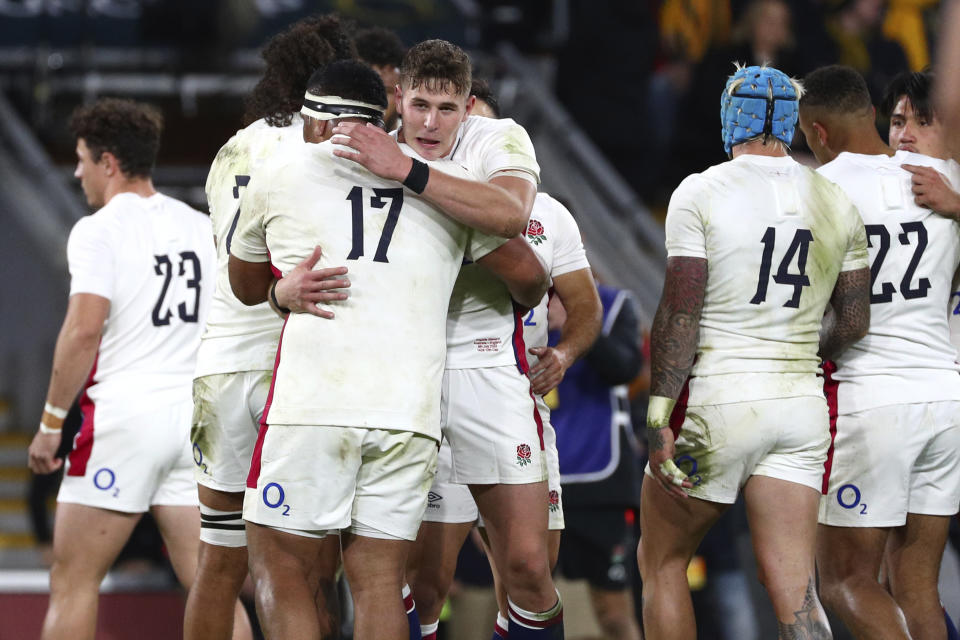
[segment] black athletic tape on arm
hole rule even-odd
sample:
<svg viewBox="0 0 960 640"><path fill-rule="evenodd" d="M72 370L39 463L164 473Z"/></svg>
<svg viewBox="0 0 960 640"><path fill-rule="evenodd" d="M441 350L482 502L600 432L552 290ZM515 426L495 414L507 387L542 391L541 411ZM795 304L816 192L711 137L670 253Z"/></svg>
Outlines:
<svg viewBox="0 0 960 640"><path fill-rule="evenodd" d="M275 279L273 283L270 287L269 292L271 300L278 311L285 314L289 314L291 309L281 306L279 303L275 291L278 281Z"/></svg>
<svg viewBox="0 0 960 640"><path fill-rule="evenodd" d="M417 194L422 194L427 185L430 170L427 164L416 159L412 159L412 166L410 171L402 184Z"/></svg>

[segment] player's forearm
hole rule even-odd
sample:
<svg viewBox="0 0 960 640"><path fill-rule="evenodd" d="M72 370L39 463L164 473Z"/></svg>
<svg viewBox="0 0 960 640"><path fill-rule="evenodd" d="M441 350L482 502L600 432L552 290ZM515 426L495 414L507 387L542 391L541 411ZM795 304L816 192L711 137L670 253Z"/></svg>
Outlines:
<svg viewBox="0 0 960 640"><path fill-rule="evenodd" d="M866 335L870 322L870 270L865 268L854 271L848 271L840 274L831 297L830 304L822 321L820 337L820 356L824 359L833 359L848 347Z"/></svg>
<svg viewBox="0 0 960 640"><path fill-rule="evenodd" d="M596 306L589 300L578 300L571 304L561 297L567 316L561 328L561 337L555 348L565 353L570 364L580 358L592 347L600 332L602 325L602 308L597 297Z"/></svg>
<svg viewBox="0 0 960 640"><path fill-rule="evenodd" d="M501 186L487 182L480 182L454 177L437 170L431 170L423 196L442 210L450 217L470 227L491 235L508 238L524 233L531 208L519 197Z"/></svg>
<svg viewBox="0 0 960 640"><path fill-rule="evenodd" d="M667 272L663 295L655 316L651 333L651 395L674 399L678 397L692 368L698 347L699 325L707 279L707 260L695 258L673 257L667 260Z"/></svg>
<svg viewBox="0 0 960 640"><path fill-rule="evenodd" d="M50 382L46 399L46 403L56 408L69 409L83 385L93 366L97 354L101 332L79 326L72 323L65 323L58 337L55 349Z"/></svg>
<svg viewBox="0 0 960 640"><path fill-rule="evenodd" d="M536 307L547 293L549 286L549 278L546 272L541 266L539 271L530 272L523 278L506 282L511 298L521 306L530 309Z"/></svg>

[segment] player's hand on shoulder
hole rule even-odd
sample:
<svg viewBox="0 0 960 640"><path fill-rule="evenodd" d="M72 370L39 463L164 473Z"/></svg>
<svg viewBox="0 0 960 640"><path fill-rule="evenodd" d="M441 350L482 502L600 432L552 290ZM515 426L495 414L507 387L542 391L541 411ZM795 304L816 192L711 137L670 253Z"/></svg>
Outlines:
<svg viewBox="0 0 960 640"><path fill-rule="evenodd" d="M349 297L346 291L350 286L350 281L345 276L348 271L346 267L333 267L314 269L322 254L321 246L317 246L311 255L277 282L274 290L277 304L293 313L306 313L331 320L335 315L332 311L321 309L318 304L345 300Z"/></svg>
<svg viewBox="0 0 960 640"><path fill-rule="evenodd" d="M528 375L531 380L531 388L534 393L542 395L547 393L559 385L571 363L570 359L564 351L551 347L532 347L527 351L539 359L536 365L529 370Z"/></svg>
<svg viewBox="0 0 960 640"><path fill-rule="evenodd" d="M63 463L63 459L55 457L61 440L61 433L43 433L38 431L34 437L28 449L28 466L35 474L49 474L59 469Z"/></svg>
<svg viewBox="0 0 960 640"><path fill-rule="evenodd" d="M934 168L920 165L902 164L903 168L912 174L911 179L911 186L915 202L919 206L928 208L937 213L953 219L960 219L960 195L951 186L945 177Z"/></svg>
<svg viewBox="0 0 960 640"><path fill-rule="evenodd" d="M382 129L372 124L340 123L333 128L334 137L330 139L334 144L349 147L353 151L341 148L334 148L333 155L355 161L379 177L402 182L408 175L412 166L412 159L405 155L399 146L397 140Z"/></svg>

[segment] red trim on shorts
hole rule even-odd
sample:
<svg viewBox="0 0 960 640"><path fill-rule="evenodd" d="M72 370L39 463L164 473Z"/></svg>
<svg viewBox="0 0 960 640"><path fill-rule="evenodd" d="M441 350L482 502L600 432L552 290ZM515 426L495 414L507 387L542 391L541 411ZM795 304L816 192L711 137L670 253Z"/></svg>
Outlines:
<svg viewBox="0 0 960 640"><path fill-rule="evenodd" d="M518 369L522 375L527 375L530 369L526 354L526 348L523 333L523 318L524 310L515 301L511 300L514 311L514 329L512 339L513 348Z"/></svg>
<svg viewBox="0 0 960 640"><path fill-rule="evenodd" d="M511 617L520 624L531 628L542 629L553 626L562 622L563 618L563 609L554 616L546 620L536 620L525 617L518 613L515 608L508 603L509 612Z"/></svg>
<svg viewBox="0 0 960 640"><path fill-rule="evenodd" d="M509 637L509 631L501 627L498 620L495 625L494 633L501 638L505 639ZM431 640L435 639L436 635L435 633L428 636L423 636L423 640Z"/></svg>
<svg viewBox="0 0 960 640"><path fill-rule="evenodd" d="M68 454L69 466L68 476L85 476L87 464L91 456L94 437L94 425L95 404L89 396L88 391L93 384L97 370L99 357L99 343L96 357L83 389L79 404L82 415L82 421L81 428L74 441L72 451Z"/></svg>
<svg viewBox="0 0 960 640"><path fill-rule="evenodd" d="M690 375L685 381L670 417L669 425L673 434L675 439L679 436L685 417L688 404Z"/></svg>
<svg viewBox="0 0 960 640"><path fill-rule="evenodd" d="M278 368L280 363L280 358L283 336L289 316L285 318L282 326L275 358L275 364L273 370L273 374L268 394L261 417L260 422L261 427L266 426L268 422L268 414L272 403L277 375Z"/></svg>
<svg viewBox="0 0 960 640"><path fill-rule="evenodd" d="M258 432L257 440L252 455L250 469L248 474L247 483L248 488L256 489L261 469L261 457L263 444L265 436L268 430L268 425L262 424Z"/></svg>
<svg viewBox="0 0 960 640"><path fill-rule="evenodd" d="M414 610L415 606L414 598L413 598L412 593L403 597L403 602L405 609L406 613L409 614Z"/></svg>
<svg viewBox="0 0 960 640"><path fill-rule="evenodd" d="M839 383L832 377L838 368L833 361L824 361L822 365L824 382L823 387L828 406L828 411L830 427L830 444L824 466L824 471L821 491L823 495L827 495L829 488L829 481L832 467L836 434L836 427L838 412L838 399L837 401Z"/></svg>
<svg viewBox="0 0 960 640"><path fill-rule="evenodd" d="M528 391L533 402L533 412L534 420L537 426L537 431L541 452L545 450L545 444L543 435L544 431L543 422L537 405L536 398L532 390L532 385Z"/></svg>

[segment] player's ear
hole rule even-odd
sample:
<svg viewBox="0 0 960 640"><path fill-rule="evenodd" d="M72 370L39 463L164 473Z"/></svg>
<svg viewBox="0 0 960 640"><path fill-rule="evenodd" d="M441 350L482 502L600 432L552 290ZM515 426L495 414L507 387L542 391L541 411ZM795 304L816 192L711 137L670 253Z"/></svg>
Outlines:
<svg viewBox="0 0 960 640"><path fill-rule="evenodd" d="M105 167L107 176L111 177L121 172L121 170L119 162L115 155L108 151L103 151L97 163L102 163Z"/></svg>
<svg viewBox="0 0 960 640"><path fill-rule="evenodd" d="M473 109L475 105L476 101L476 96L470 95L467 99L466 103L466 107L465 111L464 120L469 116Z"/></svg>
<svg viewBox="0 0 960 640"><path fill-rule="evenodd" d="M395 98L395 106L397 113L402 115L402 100L403 94L402 87L399 82L394 88Z"/></svg>
<svg viewBox="0 0 960 640"><path fill-rule="evenodd" d="M826 147L828 142L828 134L827 130L821 123L814 121L812 124L812 126L816 132L820 146Z"/></svg>

